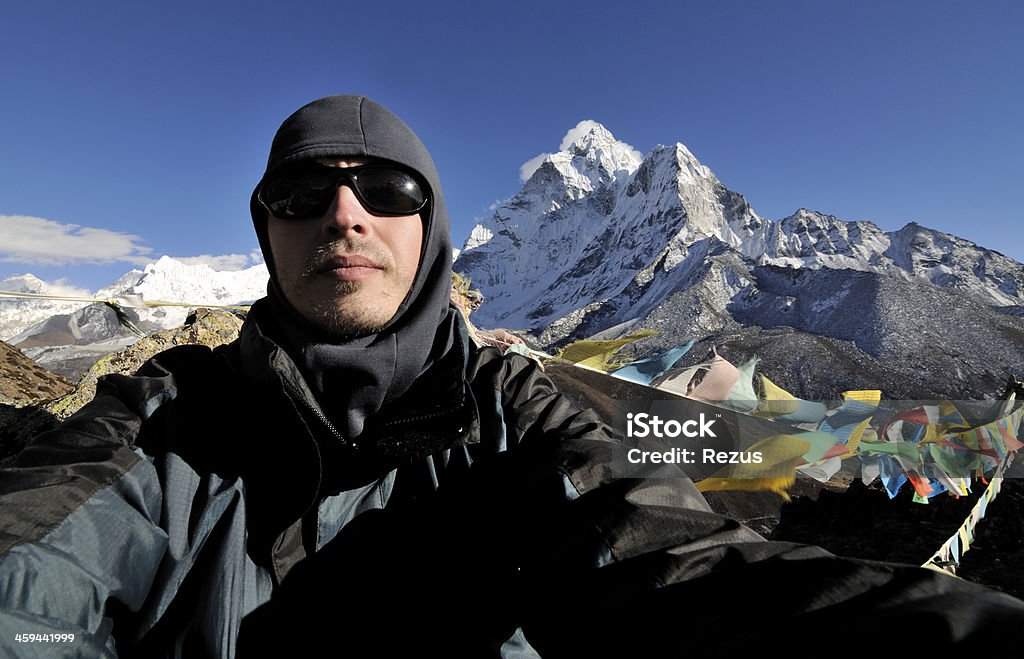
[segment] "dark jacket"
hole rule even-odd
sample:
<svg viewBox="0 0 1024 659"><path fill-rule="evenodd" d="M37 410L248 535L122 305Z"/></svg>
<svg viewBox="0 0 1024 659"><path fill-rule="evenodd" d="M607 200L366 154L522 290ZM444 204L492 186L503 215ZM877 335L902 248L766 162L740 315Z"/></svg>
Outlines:
<svg viewBox="0 0 1024 659"><path fill-rule="evenodd" d="M349 522L385 507L396 517L422 510L435 491L469 475L477 461L489 462L527 439L546 445L544 459L530 466L534 474L516 487L542 487L541 467L560 501L576 489L569 479L569 464L586 460L557 438L575 436L603 444L609 440L606 429L590 414L581 414L559 397L533 363L520 357L503 358L494 348L470 353L464 332L461 359L415 385L404 397L379 412L357 446L340 437L323 415L288 355L263 335L256 322L247 322L238 341L215 350L194 346L177 347L152 358L134 377L110 375L102 380L95 399L58 428L37 438L3 476L0 559L3 581L0 644L25 651L11 642L15 633L76 633L75 651L117 651L140 655L231 656L242 617L267 601L296 563L328 544ZM402 542L411 550L414 537Z"/></svg>
<svg viewBox="0 0 1024 659"><path fill-rule="evenodd" d="M357 446L339 436L323 416L288 356L248 320L238 341L214 350L193 346L173 348L148 361L135 377L107 376L92 403L26 448L0 484L0 647L5 655L230 656L240 654L292 653L318 647L384 656L661 656L700 650L830 642L860 625L907 634L915 646L1007 637L1024 618L1024 603L930 570L835 557L819 548L767 541L736 522L713 512L686 478L614 478L611 468L612 433L594 414L571 406L532 361L471 348L463 333L462 355L377 414ZM75 633L74 643L17 643L16 633Z"/></svg>

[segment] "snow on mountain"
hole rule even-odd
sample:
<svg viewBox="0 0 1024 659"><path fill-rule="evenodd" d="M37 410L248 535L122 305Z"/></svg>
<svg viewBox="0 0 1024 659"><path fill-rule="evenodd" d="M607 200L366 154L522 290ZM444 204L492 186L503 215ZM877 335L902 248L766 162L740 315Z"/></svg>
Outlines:
<svg viewBox="0 0 1024 659"><path fill-rule="evenodd" d="M619 292L630 280L665 257L668 269L680 262L690 245L712 235L728 245L739 246L765 223L741 196L729 191L682 145L658 146L639 162L629 147L615 148L610 132L597 125L590 134L594 138L577 140L568 150L549 157L525 184L521 192L500 206L488 221L476 227L454 267L481 288L487 301L478 313L482 324L541 329L560 317ZM593 152L582 151L583 146L600 144ZM605 158L606 153L622 154L622 158Z"/></svg>
<svg viewBox="0 0 1024 659"><path fill-rule="evenodd" d="M86 302L67 302L38 299L0 297L0 340L7 341L28 328L55 315L71 313L88 305ZM70 292L83 293L83 291L69 291L64 288L48 284L31 274L24 274L0 280L0 291L46 295L65 295Z"/></svg>
<svg viewBox="0 0 1024 659"><path fill-rule="evenodd" d="M563 151L547 157L519 193L496 209L494 215L474 228L454 266L484 292L485 303L474 317L479 324L529 329L555 338L551 327L597 332L639 320L677 287L692 285L691 276L702 266L693 260L724 248L755 264L814 269L827 268L872 272L956 290L986 304L1009 309L1024 305L1024 265L963 239L912 223L889 233L866 221L851 222L803 208L778 222L761 218L742 195L730 190L682 144L655 147L641 161L599 124L590 131ZM726 287L734 295L742 286L736 281Z"/></svg>
<svg viewBox="0 0 1024 659"><path fill-rule="evenodd" d="M131 344L138 338L123 325L112 308L102 303L71 303L32 299L0 298L0 338L16 346L39 363L53 371L74 377L98 358ZM137 327L146 332L175 328L183 324L191 307L209 305L241 305L250 303L265 295L268 276L265 263L238 271L216 271L206 264L189 265L165 256L141 270L131 270L107 287L87 296L98 299L113 299L125 296L141 297L146 302L175 302L189 305L146 308L122 306L122 310ZM59 293L31 274L0 281L0 290L52 294Z"/></svg>
<svg viewBox="0 0 1024 659"><path fill-rule="evenodd" d="M484 304L472 317L478 325L530 330L549 349L582 338L615 338L640 329L658 331L628 348L632 356L646 356L696 338L698 343L681 365L694 365L716 345L737 362L759 355L771 380L804 397L831 399L850 388L880 388L890 397L985 397L999 392L1009 375L1024 377L1024 265L999 253L913 222L896 231L885 231L868 221L848 221L804 208L781 220L762 219L742 195L729 189L683 145L657 146L641 159L604 157L618 151L609 132L595 125L589 138L545 159L519 192L475 228L453 267L484 293Z"/></svg>
<svg viewBox="0 0 1024 659"><path fill-rule="evenodd" d="M141 295L146 302L158 301L183 302L193 306L248 304L265 295L268 277L266 265L260 264L240 271L216 271L206 264L187 265L167 256L163 256L155 263L148 264L143 271L133 270L121 277L111 285L97 292L98 298L110 298L122 295ZM168 306L136 310L141 320L154 326L154 329L170 329L181 325L188 313L188 308Z"/></svg>
<svg viewBox="0 0 1024 659"><path fill-rule="evenodd" d="M746 255L764 264L798 267L826 267L878 272L907 279L924 280L936 285L968 293L992 306L1020 305L1024 299L1024 265L997 252L980 247L970 241L911 222L897 231L885 232L870 222L851 222L801 208L795 214L767 226L764 252L744 251Z"/></svg>

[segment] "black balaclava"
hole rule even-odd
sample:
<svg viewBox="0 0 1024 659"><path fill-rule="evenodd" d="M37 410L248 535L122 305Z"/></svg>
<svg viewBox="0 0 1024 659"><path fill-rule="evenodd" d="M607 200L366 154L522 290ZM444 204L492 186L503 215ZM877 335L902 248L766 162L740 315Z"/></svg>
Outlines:
<svg viewBox="0 0 1024 659"><path fill-rule="evenodd" d="M386 108L363 96L341 95L319 99L297 110L280 127L274 139L262 182L283 166L309 159L360 157L378 158L400 163L418 172L429 185L429 204L420 212L424 225L420 263L411 290L388 325L376 334L348 339L333 337L306 320L283 295L277 278L267 230L267 212L257 200L258 184L250 202L253 223L270 273L267 304L252 308L261 327L292 356L322 408L349 440L360 436L366 419L387 403L407 392L416 379L457 349L458 312L449 306L452 255L449 225L437 173L429 153L412 130Z"/></svg>

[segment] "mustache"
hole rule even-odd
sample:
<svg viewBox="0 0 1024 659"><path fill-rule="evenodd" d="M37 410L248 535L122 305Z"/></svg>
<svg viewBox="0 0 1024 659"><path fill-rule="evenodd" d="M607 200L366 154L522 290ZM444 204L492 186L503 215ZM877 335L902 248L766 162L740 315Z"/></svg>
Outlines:
<svg viewBox="0 0 1024 659"><path fill-rule="evenodd" d="M318 245L306 258L303 265L302 277L313 277L339 255L363 257L387 271L394 270L394 265L389 254L381 248L372 243L368 244L343 238L338 240Z"/></svg>

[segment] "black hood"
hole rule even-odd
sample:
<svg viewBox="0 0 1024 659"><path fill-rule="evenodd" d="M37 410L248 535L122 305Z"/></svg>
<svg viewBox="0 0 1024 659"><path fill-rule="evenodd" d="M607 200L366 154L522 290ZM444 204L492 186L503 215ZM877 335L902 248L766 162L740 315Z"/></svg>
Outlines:
<svg viewBox="0 0 1024 659"><path fill-rule="evenodd" d="M328 158L366 157L390 160L415 170L428 183L430 201L422 212L424 235L418 272L409 293L388 325L377 334L348 339L329 336L301 316L280 291L267 232L267 212L256 199L259 183L254 190L250 203L253 222L271 276L266 303L253 306L255 319L272 339L282 344L298 365L322 408L351 439L361 434L365 419L409 389L413 382L452 350L459 322L458 313L449 306L452 256L449 224L437 172L430 154L412 130L386 108L363 96L341 95L322 98L302 107L283 122L274 139L263 180L283 166L297 161Z"/></svg>
<svg viewBox="0 0 1024 659"><path fill-rule="evenodd" d="M418 273L410 294L398 310L395 320L401 318L412 301L419 300L427 281L445 281L444 292L433 301L435 309L446 310L450 287L452 254L449 222L437 172L431 156L416 134L399 118L379 104L363 96L337 95L317 100L299 109L284 121L274 138L264 176L253 190L250 205L254 225L273 283L277 284L272 253L267 235L267 211L256 199L258 189L264 180L283 166L297 161L358 156L386 159L409 167L419 173L429 185L430 203L424 211L424 242Z"/></svg>

